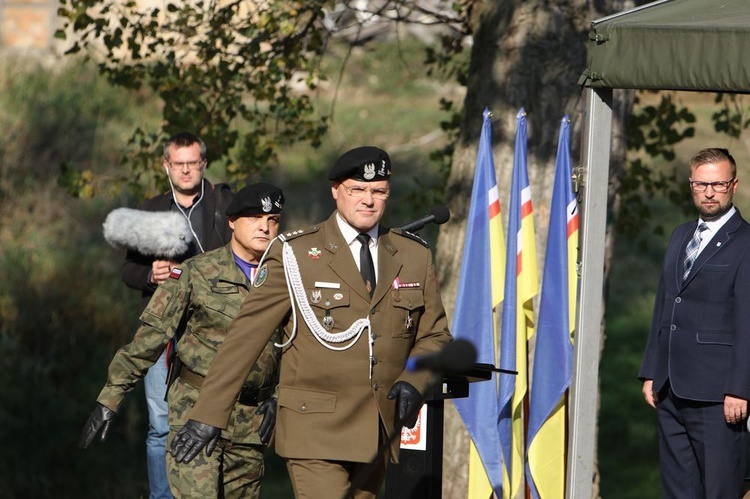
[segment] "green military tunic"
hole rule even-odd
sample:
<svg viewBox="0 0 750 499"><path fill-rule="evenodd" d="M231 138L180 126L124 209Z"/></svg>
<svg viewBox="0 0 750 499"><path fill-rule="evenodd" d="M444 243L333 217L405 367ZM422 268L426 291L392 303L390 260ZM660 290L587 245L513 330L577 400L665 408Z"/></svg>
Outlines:
<svg viewBox="0 0 750 499"><path fill-rule="evenodd" d="M366 289L351 252L340 231L334 214L324 223L307 230L288 232L272 243L255 279L254 287L229 329L228 335L208 374L200 397L189 417L194 420L221 428L230 424L234 396L258 358L262 357L266 343L279 325L284 325L284 342L295 336L282 352L276 432L276 451L281 456L292 459L319 459L367 463L378 452L381 426L391 435L395 430L395 402L386 398L395 381L403 380L420 389L426 380L427 374L406 372L406 358L439 350L451 338L436 279L430 250L411 236L381 226L378 241L378 264L377 283L372 298ZM303 311L297 299L292 301L288 287L289 256L285 265L284 248L287 244L297 262L301 289L316 321L331 335L340 335L358 320L368 319L370 324L357 339L336 343L321 342L302 317ZM397 441L392 448L392 458L397 456Z"/></svg>
<svg viewBox="0 0 750 499"><path fill-rule="evenodd" d="M109 367L107 382L96 401L115 411L124 398L157 360L171 339L178 335L177 353L185 368L200 378L205 375L225 337L229 324L237 314L249 288L249 282L234 261L230 244L218 249L187 260L157 290L140 318L141 324L132 341L116 353ZM263 416L255 414L258 406L247 406L236 402L240 388L257 389L264 393L272 392L277 379L280 350L272 345L276 337L265 337L263 350L235 394L229 418L217 451L210 458L203 454L189 464L177 464L168 456L170 486L179 497L217 497L220 456L223 452L223 469L224 491L227 497L257 497L263 469L263 449L258 432ZM170 388L168 395L169 408L170 438L186 423L188 413L198 398L201 389L179 377Z"/></svg>

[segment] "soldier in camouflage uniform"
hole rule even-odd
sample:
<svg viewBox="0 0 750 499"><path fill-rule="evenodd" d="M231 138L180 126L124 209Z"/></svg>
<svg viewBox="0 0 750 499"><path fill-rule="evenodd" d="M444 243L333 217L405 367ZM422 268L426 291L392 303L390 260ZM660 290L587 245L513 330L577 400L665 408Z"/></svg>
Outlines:
<svg viewBox="0 0 750 499"><path fill-rule="evenodd" d="M105 439L112 419L124 398L175 338L177 355L172 365L168 395L170 434L169 440L187 421L186 415L198 398L203 379L225 337L228 325L237 314L250 286L258 263L269 243L277 234L284 197L281 190L269 184L253 184L241 190L226 210L233 233L229 245L192 258L173 270L168 280L158 288L140 318L142 323L132 342L119 350L109 366L107 382L97 399L98 404L83 429L79 446L86 448L98 433ZM279 363L279 349L274 346L275 338L271 338L247 378L232 408L228 426L212 444L216 451L210 456L203 455L189 464L177 463L168 453L169 484L175 497L238 497L258 498L262 474L264 445L270 440L275 423L276 405L275 393Z"/></svg>

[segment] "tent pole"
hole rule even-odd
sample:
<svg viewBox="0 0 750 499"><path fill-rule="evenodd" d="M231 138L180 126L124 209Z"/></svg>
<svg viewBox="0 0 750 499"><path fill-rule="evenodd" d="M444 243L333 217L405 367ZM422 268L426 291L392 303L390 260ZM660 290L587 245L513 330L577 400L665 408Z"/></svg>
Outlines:
<svg viewBox="0 0 750 499"><path fill-rule="evenodd" d="M597 415L598 377L603 319L603 291L605 242L612 120L612 88L599 89L585 88L585 127L582 135L583 197L581 204L581 226L579 244L579 305L576 319L573 375L570 394L570 414L566 497L578 499L592 498Z"/></svg>

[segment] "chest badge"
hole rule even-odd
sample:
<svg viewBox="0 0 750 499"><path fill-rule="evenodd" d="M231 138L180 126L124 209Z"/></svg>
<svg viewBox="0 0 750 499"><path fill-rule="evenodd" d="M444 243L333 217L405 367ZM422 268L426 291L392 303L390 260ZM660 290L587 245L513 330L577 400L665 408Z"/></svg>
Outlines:
<svg viewBox="0 0 750 499"><path fill-rule="evenodd" d="M313 290L311 296L311 302L315 304L321 303L320 302L322 298L322 292L319 290Z"/></svg>
<svg viewBox="0 0 750 499"><path fill-rule="evenodd" d="M330 315L326 315L323 319L322 324L323 326L327 331L331 331L333 329L335 322L332 316Z"/></svg>
<svg viewBox="0 0 750 499"><path fill-rule="evenodd" d="M308 252L308 256L313 259L319 259L321 254L323 252L316 247L312 247Z"/></svg>

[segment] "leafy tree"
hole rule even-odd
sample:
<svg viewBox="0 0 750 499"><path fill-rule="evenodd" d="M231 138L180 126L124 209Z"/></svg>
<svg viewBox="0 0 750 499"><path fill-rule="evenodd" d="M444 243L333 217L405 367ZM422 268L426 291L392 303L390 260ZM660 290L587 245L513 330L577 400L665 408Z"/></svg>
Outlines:
<svg viewBox="0 0 750 499"><path fill-rule="evenodd" d="M162 125L156 130L137 128L131 137L128 151L123 160L132 172L119 178L137 192L151 169L160 170L159 149L166 137L181 130L198 133L208 145L209 160L224 163L229 178L236 180L250 176L267 166L281 148L297 141L306 141L317 147L327 125L326 117L315 115L308 91L314 90L320 76L316 62L324 46L325 30L321 28L323 2L302 0L273 0L261 2L200 0L193 2L169 1L163 9L144 6L143 2L112 0L63 0L59 12L64 24L55 36L71 41L66 54L82 52L98 62L100 71L114 84L134 90L149 87L162 98ZM62 175L72 193L81 194L83 188L96 180L89 172L77 172L69 164Z"/></svg>

